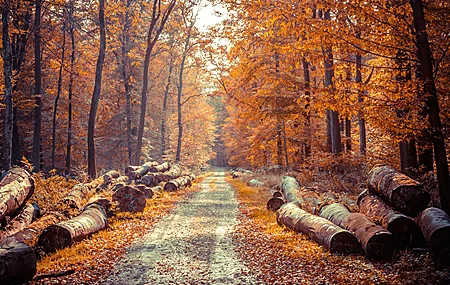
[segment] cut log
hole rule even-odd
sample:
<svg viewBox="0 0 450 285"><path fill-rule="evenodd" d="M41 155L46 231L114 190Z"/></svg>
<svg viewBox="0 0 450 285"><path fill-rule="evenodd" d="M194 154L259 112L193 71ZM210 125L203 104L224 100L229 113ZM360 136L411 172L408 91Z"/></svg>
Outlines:
<svg viewBox="0 0 450 285"><path fill-rule="evenodd" d="M156 186L160 183L162 182L166 182L170 180L179 178L180 177L182 173L182 169L181 168L178 164L173 164L168 171L164 172L149 173L141 178L140 182L148 187L152 187Z"/></svg>
<svg viewBox="0 0 450 285"><path fill-rule="evenodd" d="M34 180L27 171L21 168L13 168L8 170L5 176L0 182L0 220L3 220L6 216L10 216L14 214L34 192Z"/></svg>
<svg viewBox="0 0 450 285"><path fill-rule="evenodd" d="M418 222L429 246L439 262L445 265L450 266L450 218L442 209L431 207L426 209L420 214L418 218Z"/></svg>
<svg viewBox="0 0 450 285"><path fill-rule="evenodd" d="M103 184L108 185L112 183L114 181L112 180L120 177L120 173L116 170L112 170L103 175Z"/></svg>
<svg viewBox="0 0 450 285"><path fill-rule="evenodd" d="M428 206L430 199L430 195L422 189L420 183L386 165L380 165L375 167L369 172L368 185L368 189L374 193L378 194L388 202L395 208L401 212L409 216L415 217Z"/></svg>
<svg viewBox="0 0 450 285"><path fill-rule="evenodd" d="M272 197L275 198L283 198L283 194L281 192L277 191L275 192L273 192Z"/></svg>
<svg viewBox="0 0 450 285"><path fill-rule="evenodd" d="M320 216L327 219L353 233L354 233L361 245L367 258L375 260L390 260L393 258L395 251L395 239L392 234L382 227L377 225L368 219L364 214L358 213L350 213L349 209L344 205L339 203L335 203L322 206L319 211Z"/></svg>
<svg viewBox="0 0 450 285"><path fill-rule="evenodd" d="M106 214L103 208L98 205L92 204L84 209L80 215L69 220L47 227L42 233L39 238L38 245L42 247L45 252L52 252L70 246L74 243L80 241L101 230L107 228L108 222Z"/></svg>
<svg viewBox="0 0 450 285"><path fill-rule="evenodd" d="M148 187L147 186L143 184L138 184L140 185L135 185L135 187L142 191L145 194L146 198L152 199L150 198L152 198L154 194L152 190L152 188Z"/></svg>
<svg viewBox="0 0 450 285"><path fill-rule="evenodd" d="M35 276L36 272L36 255L33 249L29 246L23 243L15 243L5 248L0 248L0 284L23 284L29 281Z"/></svg>
<svg viewBox="0 0 450 285"><path fill-rule="evenodd" d="M40 210L37 204L33 203L34 204L26 204L22 209L18 215L3 229L5 230L0 231L0 241L7 237L16 233L22 230L28 226L36 219L40 216Z"/></svg>
<svg viewBox="0 0 450 285"><path fill-rule="evenodd" d="M10 245L15 243L22 242L32 247L36 245L38 238L44 229L51 225L55 224L61 221L65 218L62 214L56 212L52 212L42 217L34 222L23 230L12 235L6 238L0 242L0 247L6 247Z"/></svg>
<svg viewBox="0 0 450 285"><path fill-rule="evenodd" d="M154 168L154 167L158 166L158 162L152 161L154 162L148 162L142 165L137 167L133 166L130 166L125 169L125 175L132 179L139 179L150 171L150 169Z"/></svg>
<svg viewBox="0 0 450 285"><path fill-rule="evenodd" d="M143 212L146 204L146 197L144 193L140 190L134 187L128 186L123 186L114 192L112 198L112 202L117 202L119 211L126 212Z"/></svg>
<svg viewBox="0 0 450 285"><path fill-rule="evenodd" d="M377 196L372 194L371 194L366 190L361 193L358 199L358 205L361 213L365 214L370 219L376 223L381 225L394 235L397 241L397 247L401 249L424 246L425 241L422 233L419 227L415 221L400 212L396 211Z"/></svg>
<svg viewBox="0 0 450 285"><path fill-rule="evenodd" d="M321 199L314 188L310 188L302 187L300 191L300 196L298 200L295 202L301 204L301 208L312 214L316 215L321 205L323 204Z"/></svg>
<svg viewBox="0 0 450 285"><path fill-rule="evenodd" d="M89 198L89 196L94 194L95 190L92 189L85 184L76 184L69 193L58 202L60 210L66 214L67 214L72 210L70 209L80 210L82 209L83 203L85 200Z"/></svg>
<svg viewBox="0 0 450 285"><path fill-rule="evenodd" d="M300 189L301 190L300 184L298 182L294 177L286 176L285 175L282 179L281 186L282 191L285 199L287 203L293 203L298 206L301 207L300 203L296 203L301 199Z"/></svg>
<svg viewBox="0 0 450 285"><path fill-rule="evenodd" d="M170 168L170 164L169 162L165 162L163 163L149 168L149 172L164 172L169 170Z"/></svg>
<svg viewBox="0 0 450 285"><path fill-rule="evenodd" d="M108 213L111 207L111 200L107 198L103 195L93 195L88 201L85 206L85 208L89 207L90 205L95 204L101 206L105 211L108 215Z"/></svg>
<svg viewBox="0 0 450 285"><path fill-rule="evenodd" d="M361 247L354 235L348 231L343 229L326 219L310 214L291 203L286 203L277 212L277 222L284 225L293 230L300 233L306 234L311 237L314 241L328 249L333 253L349 254L360 253L361 251Z"/></svg>
<svg viewBox="0 0 450 285"><path fill-rule="evenodd" d="M264 185L264 183L256 179L252 179L248 182L248 186L255 187L260 188L258 187L263 187Z"/></svg>
<svg viewBox="0 0 450 285"><path fill-rule="evenodd" d="M276 197L272 197L274 198L269 199L266 206L267 206L267 209L273 212L274 212L278 211L280 207L284 204L285 204L285 202L282 198Z"/></svg>
<svg viewBox="0 0 450 285"><path fill-rule="evenodd" d="M164 187L164 191L171 192L177 191L183 188L183 187L187 187L191 186L192 182L195 178L191 175L184 175L176 179L171 180L166 183Z"/></svg>

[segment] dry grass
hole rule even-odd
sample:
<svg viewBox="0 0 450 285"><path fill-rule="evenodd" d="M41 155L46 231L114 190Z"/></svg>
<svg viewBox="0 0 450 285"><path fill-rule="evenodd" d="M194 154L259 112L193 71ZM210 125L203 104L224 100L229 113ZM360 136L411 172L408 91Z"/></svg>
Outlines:
<svg viewBox="0 0 450 285"><path fill-rule="evenodd" d="M39 281L31 282L31 284L94 284L106 276L112 270L115 263L122 257L125 252L125 248L133 242L138 240L146 233L152 229L156 222L169 213L173 209L177 202L187 197L199 189L198 184L207 175L202 175L197 178L192 187L187 189L172 193L162 192L158 193L151 199L147 199L147 204L143 213L134 214L128 213L119 213L114 217L109 219L110 225L108 229L95 234L91 238L78 243L68 248L63 249L43 257L37 264L38 274L46 274L54 272L59 272L71 269L75 270L75 274L64 277Z"/></svg>
<svg viewBox="0 0 450 285"><path fill-rule="evenodd" d="M266 210L266 202L270 196L269 191L250 187L242 181L228 178L228 182L236 188L241 210L240 223L234 236L234 240L241 257L253 273L268 284L439 284L440 281L450 277L450 270L435 264L428 253L414 254L410 252L401 252L394 262L378 263L369 261L362 256L343 256L331 254L324 248L318 245L305 235L296 233L276 223L276 214Z"/></svg>

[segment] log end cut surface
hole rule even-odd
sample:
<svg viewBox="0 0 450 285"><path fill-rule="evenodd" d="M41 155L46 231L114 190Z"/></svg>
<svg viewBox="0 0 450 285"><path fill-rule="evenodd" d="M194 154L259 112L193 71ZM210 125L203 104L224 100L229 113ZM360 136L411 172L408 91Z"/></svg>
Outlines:
<svg viewBox="0 0 450 285"><path fill-rule="evenodd" d="M32 279L36 273L36 257L35 253L33 249L27 245L23 243L16 243L6 248L0 248L0 284L18 284L25 283Z"/></svg>
<svg viewBox="0 0 450 285"><path fill-rule="evenodd" d="M42 233L39 239L38 245L43 247L45 252L53 252L57 250L57 249L61 249L69 246L73 243L71 234L69 230L63 227L56 224L48 227Z"/></svg>
<svg viewBox="0 0 450 285"><path fill-rule="evenodd" d="M285 203L283 199L276 197L277 198L272 198L268 200L267 205L267 209L273 212L279 211L277 210Z"/></svg>
<svg viewBox="0 0 450 285"><path fill-rule="evenodd" d="M393 259L396 247L395 246L395 239L391 233L385 232L380 232L371 236L367 242L366 253L366 257L370 259L382 261L387 260L391 260Z"/></svg>
<svg viewBox="0 0 450 285"><path fill-rule="evenodd" d="M360 254L362 251L361 246L358 241L356 237L351 233L347 231L340 231L333 235L330 244L330 252L335 253L348 255L346 254Z"/></svg>

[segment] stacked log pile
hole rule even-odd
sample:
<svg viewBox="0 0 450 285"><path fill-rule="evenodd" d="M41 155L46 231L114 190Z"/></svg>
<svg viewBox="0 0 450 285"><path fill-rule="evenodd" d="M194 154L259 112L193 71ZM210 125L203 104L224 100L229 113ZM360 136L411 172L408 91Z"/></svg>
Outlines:
<svg viewBox="0 0 450 285"><path fill-rule="evenodd" d="M38 247L48 253L71 245L86 238L95 233L108 227L108 217L112 216L115 210L133 212L142 212L146 204L146 199L151 199L155 193L163 191L165 185L160 183L169 183L169 187L173 191L190 186L195 178L192 174L182 175L181 167L176 164L149 162L139 166L131 166L127 167L125 176L121 176L119 171L113 170L90 182L77 184L60 200L55 203L56 212L46 212L41 218L38 204L27 204L28 199L34 194L34 181L28 172L20 168L11 168L0 182L0 222L2 226L0 230L0 284L23 283L32 279L36 272L36 255L35 251ZM153 177L150 187L140 183L145 177Z"/></svg>

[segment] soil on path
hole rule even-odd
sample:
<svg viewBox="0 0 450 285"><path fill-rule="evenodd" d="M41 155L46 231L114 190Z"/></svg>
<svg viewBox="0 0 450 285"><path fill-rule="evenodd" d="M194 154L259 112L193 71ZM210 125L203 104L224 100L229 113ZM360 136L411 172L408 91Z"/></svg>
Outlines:
<svg viewBox="0 0 450 285"><path fill-rule="evenodd" d="M234 227L237 223L238 205L233 189L225 180L225 173L223 169L215 169L215 172L200 184L201 190L179 205L172 213L157 224L152 232L143 237L141 241L132 245L128 250L123 260L117 264L112 274L102 284L110 285L125 284L264 284L251 277L248 269L241 263L233 245L231 237Z"/></svg>

